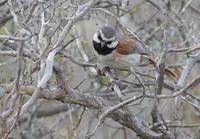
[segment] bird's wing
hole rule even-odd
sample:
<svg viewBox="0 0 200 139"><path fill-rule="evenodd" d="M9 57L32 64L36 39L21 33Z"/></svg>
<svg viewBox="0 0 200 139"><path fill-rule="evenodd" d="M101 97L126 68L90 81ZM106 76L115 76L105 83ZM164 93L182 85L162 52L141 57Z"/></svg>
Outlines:
<svg viewBox="0 0 200 139"><path fill-rule="evenodd" d="M122 39L124 40L120 40L115 51L120 54L124 55L137 54L142 54L147 55L147 51L138 43L134 40L132 39Z"/></svg>
<svg viewBox="0 0 200 139"><path fill-rule="evenodd" d="M158 70L158 66L155 60L152 58L148 56L139 54L130 54L128 55L120 54L115 51L112 54L104 56L99 56L99 58L98 62L102 64L104 66L109 66L110 68L121 69L125 69L129 70L131 66L132 67L137 70L140 70L142 66L143 67L142 70L146 70L150 67L147 65L152 65L154 67ZM171 68L165 67L165 71L164 69L165 75L166 75L170 78L174 80L178 79L177 78L177 74L170 69Z"/></svg>
<svg viewBox="0 0 200 139"><path fill-rule="evenodd" d="M119 69L126 69L128 70L129 68L134 66L135 67L138 63L140 59L140 55L138 54L128 55L124 55L117 53L114 51L112 54L104 56L99 55L98 59L98 63L101 63L102 65L111 67Z"/></svg>

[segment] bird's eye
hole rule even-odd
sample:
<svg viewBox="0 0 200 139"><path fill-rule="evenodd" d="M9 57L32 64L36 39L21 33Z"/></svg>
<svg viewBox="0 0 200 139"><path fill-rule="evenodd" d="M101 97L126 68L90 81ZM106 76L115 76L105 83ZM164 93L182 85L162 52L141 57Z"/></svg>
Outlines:
<svg viewBox="0 0 200 139"><path fill-rule="evenodd" d="M102 38L99 33L98 38L101 42L102 40Z"/></svg>
<svg viewBox="0 0 200 139"><path fill-rule="evenodd" d="M112 41L108 41L105 43L110 44L112 43Z"/></svg>

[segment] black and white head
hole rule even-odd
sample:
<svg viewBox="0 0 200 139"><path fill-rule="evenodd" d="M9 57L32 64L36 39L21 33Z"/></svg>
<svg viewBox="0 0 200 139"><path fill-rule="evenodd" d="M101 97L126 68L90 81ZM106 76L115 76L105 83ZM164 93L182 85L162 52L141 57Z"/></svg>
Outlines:
<svg viewBox="0 0 200 139"><path fill-rule="evenodd" d="M115 50L118 44L118 42L115 30L111 27L105 26L102 28L97 32L93 35L93 44L94 48L97 52L98 54L103 55L107 55L111 53L112 53L113 50Z"/></svg>

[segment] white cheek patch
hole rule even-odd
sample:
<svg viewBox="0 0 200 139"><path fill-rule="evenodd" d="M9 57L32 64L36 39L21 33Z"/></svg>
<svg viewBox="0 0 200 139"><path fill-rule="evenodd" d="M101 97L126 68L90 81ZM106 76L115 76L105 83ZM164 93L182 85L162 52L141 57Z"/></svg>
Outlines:
<svg viewBox="0 0 200 139"><path fill-rule="evenodd" d="M98 34L96 32L93 36L93 40L98 43L100 43L100 40L98 38Z"/></svg>
<svg viewBox="0 0 200 139"><path fill-rule="evenodd" d="M107 47L112 48L116 48L118 43L118 41L116 41L112 42L112 43L107 45Z"/></svg>

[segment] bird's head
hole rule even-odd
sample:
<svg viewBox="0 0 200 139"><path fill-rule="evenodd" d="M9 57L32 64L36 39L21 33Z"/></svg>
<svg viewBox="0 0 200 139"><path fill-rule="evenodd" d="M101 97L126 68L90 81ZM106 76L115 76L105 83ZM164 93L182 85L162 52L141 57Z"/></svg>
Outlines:
<svg viewBox="0 0 200 139"><path fill-rule="evenodd" d="M96 50L98 54L103 55L107 55L111 53L112 53L113 50L115 50L118 44L118 42L115 30L111 27L105 26L103 27L93 35L93 46L95 50Z"/></svg>

